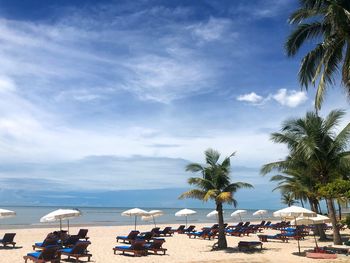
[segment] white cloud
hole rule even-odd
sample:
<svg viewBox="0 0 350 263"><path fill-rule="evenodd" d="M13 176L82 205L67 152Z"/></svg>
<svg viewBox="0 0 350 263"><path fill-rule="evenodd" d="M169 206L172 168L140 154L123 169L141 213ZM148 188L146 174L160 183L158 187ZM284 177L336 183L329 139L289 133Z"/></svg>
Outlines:
<svg viewBox="0 0 350 263"><path fill-rule="evenodd" d="M307 98L306 92L302 91L297 91L293 90L289 91L286 89L280 89L276 94L272 95L273 99L277 101L280 104L284 106L288 106L289 107L294 108L302 104L307 101L308 97Z"/></svg>
<svg viewBox="0 0 350 263"><path fill-rule="evenodd" d="M188 27L192 32L193 35L203 41L208 41L208 42L217 40L221 40L223 38L228 38L228 32L232 24L232 21L228 19L220 19L211 17L207 22L203 23L199 23Z"/></svg>
<svg viewBox="0 0 350 263"><path fill-rule="evenodd" d="M292 108L294 108L306 102L308 98L305 91L300 91L283 89L279 89L276 93L272 94L267 95L269 96L264 97L259 95L254 92L238 96L237 99L239 101L243 101L251 103L253 105L262 105L268 102L269 101L273 100L280 104L280 105L285 106Z"/></svg>
<svg viewBox="0 0 350 263"><path fill-rule="evenodd" d="M252 92L250 93L238 96L237 99L239 101L244 101L249 102L254 104L257 103L261 102L263 99L263 97L259 95L258 95L254 92Z"/></svg>

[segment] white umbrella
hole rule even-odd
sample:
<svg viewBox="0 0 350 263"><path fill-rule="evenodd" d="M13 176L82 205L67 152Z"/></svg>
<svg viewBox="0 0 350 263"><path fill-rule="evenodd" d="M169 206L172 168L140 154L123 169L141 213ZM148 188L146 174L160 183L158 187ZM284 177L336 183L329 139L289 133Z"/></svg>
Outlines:
<svg viewBox="0 0 350 263"><path fill-rule="evenodd" d="M231 217L239 216L240 220L241 222L242 220L241 215L243 215L247 213L247 211L245 210L237 210L231 214Z"/></svg>
<svg viewBox="0 0 350 263"><path fill-rule="evenodd" d="M79 210L73 209L58 209L42 217L40 220L41 223L54 222L60 221L60 230L62 230L62 220L67 220L68 222L68 233L69 231L69 219L72 219L81 216L81 212Z"/></svg>
<svg viewBox="0 0 350 263"><path fill-rule="evenodd" d="M214 210L212 211L205 216L209 218L215 217L218 218L218 211ZM223 212L224 214L224 211Z"/></svg>
<svg viewBox="0 0 350 263"><path fill-rule="evenodd" d="M188 215L192 215L197 213L196 211L189 209L182 209L175 213L175 216L179 217L184 216L186 217L186 228L187 226L187 219Z"/></svg>
<svg viewBox="0 0 350 263"><path fill-rule="evenodd" d="M0 209L0 219L4 218L8 218L16 216L16 213L13 211L4 209Z"/></svg>
<svg viewBox="0 0 350 263"><path fill-rule="evenodd" d="M294 218L295 219L299 217L316 217L316 213L310 210L306 209L302 207L295 206L291 206L274 212L273 215L275 217L279 217L292 219ZM300 255L300 243L299 238L297 239L298 243L298 249Z"/></svg>
<svg viewBox="0 0 350 263"><path fill-rule="evenodd" d="M147 216L150 214L146 211L138 208L132 208L134 209L130 209L125 211L120 214L123 216L134 216L135 218L135 231L136 229L137 216Z"/></svg>
<svg viewBox="0 0 350 263"><path fill-rule="evenodd" d="M262 218L264 217L262 216L268 213L268 211L266 210L258 210L254 212L253 215L254 216L260 216Z"/></svg>
<svg viewBox="0 0 350 263"><path fill-rule="evenodd" d="M315 217L299 217L293 220L292 223L294 225L311 225L322 224L331 222L330 218L326 216L317 214L317 216ZM315 233L314 231L314 237L316 245L317 248L318 246Z"/></svg>
<svg viewBox="0 0 350 263"><path fill-rule="evenodd" d="M147 213L150 214L146 216L142 216L141 219L147 221L153 220L153 222L156 228L155 216L156 217L158 217L164 215L164 212L161 210L152 210Z"/></svg>

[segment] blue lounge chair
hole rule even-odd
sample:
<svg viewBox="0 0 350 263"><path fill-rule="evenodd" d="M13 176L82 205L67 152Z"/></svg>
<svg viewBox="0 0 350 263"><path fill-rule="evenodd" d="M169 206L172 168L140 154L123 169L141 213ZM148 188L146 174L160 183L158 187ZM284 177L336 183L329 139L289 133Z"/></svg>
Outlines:
<svg viewBox="0 0 350 263"><path fill-rule="evenodd" d="M56 239L47 238L42 242L38 242L33 245L32 244L33 250L38 249L43 249L47 247L48 246L57 246L58 244L58 240Z"/></svg>
<svg viewBox="0 0 350 263"><path fill-rule="evenodd" d="M123 255L127 252L129 253L133 253L135 257L136 256L142 256L147 254L147 251L145 247L144 248L145 242L146 241L140 240L135 240L131 242L131 245L119 246L117 246L113 248L114 254L116 254L116 251L121 251Z"/></svg>
<svg viewBox="0 0 350 263"><path fill-rule="evenodd" d="M132 231L126 236L118 236L116 237L117 243L120 239L121 240L125 243L125 242L129 242L129 243L134 240L135 240L138 235L140 232L135 230L133 231Z"/></svg>
<svg viewBox="0 0 350 263"><path fill-rule="evenodd" d="M148 251L153 251L156 255L159 252L163 252L163 254L164 256L167 250L167 249L162 247L162 246L165 241L165 239L164 239L156 238L158 239L154 239L152 242L146 243L144 244L144 248Z"/></svg>
<svg viewBox="0 0 350 263"><path fill-rule="evenodd" d="M46 263L44 262L59 263L60 261L60 257L59 246L48 246L44 248L41 251L29 253L25 256L23 257L25 261L25 263L27 263L28 260L30 260L37 263Z"/></svg>
<svg viewBox="0 0 350 263"><path fill-rule="evenodd" d="M77 262L81 259L79 258L87 257L89 262L92 255L88 253L87 252L87 248L91 243L88 241L79 241L71 248L65 248L60 250L61 255L63 255L68 256L68 260L72 257L76 259L76 263Z"/></svg>

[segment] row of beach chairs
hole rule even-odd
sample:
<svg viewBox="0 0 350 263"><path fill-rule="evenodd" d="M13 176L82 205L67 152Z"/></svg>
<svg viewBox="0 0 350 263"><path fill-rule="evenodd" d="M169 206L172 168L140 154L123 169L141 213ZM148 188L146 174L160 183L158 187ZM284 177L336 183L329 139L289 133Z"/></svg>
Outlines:
<svg viewBox="0 0 350 263"><path fill-rule="evenodd" d="M60 262L62 256L67 256L67 259L75 258L76 262L80 262L80 258L87 258L88 262L92 256L88 251L88 247L92 242L88 241L89 237L87 236L88 230L86 229L80 229L77 235L69 235L64 231L56 231L47 235L47 236L42 242L38 242L33 245L33 252L28 253L23 257L26 263L29 260L37 263L48 262Z"/></svg>

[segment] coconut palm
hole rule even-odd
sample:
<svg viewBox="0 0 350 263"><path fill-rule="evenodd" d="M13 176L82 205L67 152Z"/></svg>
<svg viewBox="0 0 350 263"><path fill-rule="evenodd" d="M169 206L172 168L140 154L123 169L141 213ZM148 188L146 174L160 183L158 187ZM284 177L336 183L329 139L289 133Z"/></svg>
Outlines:
<svg viewBox="0 0 350 263"><path fill-rule="evenodd" d="M262 174L265 175L273 170L276 170L283 173L271 177L270 181L278 182L277 187L272 191L280 190L282 194L282 202L289 206L293 204L288 200L299 199L304 208L304 201L308 201L310 205L313 212L320 214L321 212L319 209L319 202L317 192L318 181L314 178L313 173L308 170L314 166L310 165L309 166L301 159L295 158L291 158L290 156L285 160L270 164L264 165L261 171ZM324 230L320 225L316 225L315 234L320 236L320 240L328 240ZM287 195L288 193L290 197Z"/></svg>
<svg viewBox="0 0 350 263"><path fill-rule="evenodd" d="M291 24L295 25L294 29L288 37L285 46L288 56L295 56L302 46L307 43L314 44L314 48L306 54L302 60L299 71L299 81L304 88L308 89L310 84L317 85L317 89L315 101L315 109L320 109L327 87L335 82L334 78L341 67L342 78L342 83L346 90L348 95L350 95L350 2L347 0L300 0L299 8L291 15L289 20Z"/></svg>
<svg viewBox="0 0 350 263"><path fill-rule="evenodd" d="M314 112L308 112L305 118L287 120L283 125L281 133L272 133L271 139L276 143L283 143L287 145L290 153L284 162L278 162L270 164L270 168L263 171L266 172L275 165L276 169L287 169L290 164L295 165L300 159L304 160L306 166L305 173L305 177L310 177L312 186L315 190L318 187L326 185L339 178L344 178L344 167L348 167L350 155L348 148L350 136L350 122L337 135L336 130L341 119L346 114L342 111L336 110L329 113L326 118L322 118ZM325 197L331 221L334 229L333 234L335 244L341 244L341 240L334 207L334 199Z"/></svg>
<svg viewBox="0 0 350 263"><path fill-rule="evenodd" d="M236 208L237 201L234 197L234 193L241 188L250 188L254 187L250 184L242 182L231 183L230 172L231 168L230 159L234 154L232 154L224 159L221 163L219 163L220 153L212 149L207 149L205 153L206 164L204 165L197 163L192 163L186 166L186 170L195 173L200 173L201 177L192 177L188 179L188 183L196 187L196 188L183 193L179 198L181 199L186 198L193 198L201 200L205 202L212 200L215 202L218 215L219 233L217 247L219 249L224 249L228 247L224 230L223 207L223 203L233 204Z"/></svg>
<svg viewBox="0 0 350 263"><path fill-rule="evenodd" d="M289 192L285 192L287 193L282 193L282 197L281 199L282 203L288 205L288 207L289 207L298 203L295 199L293 194Z"/></svg>

